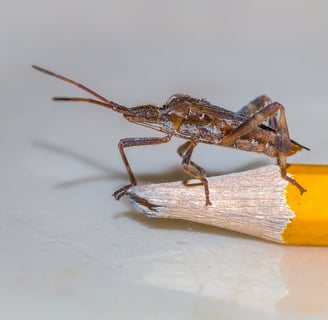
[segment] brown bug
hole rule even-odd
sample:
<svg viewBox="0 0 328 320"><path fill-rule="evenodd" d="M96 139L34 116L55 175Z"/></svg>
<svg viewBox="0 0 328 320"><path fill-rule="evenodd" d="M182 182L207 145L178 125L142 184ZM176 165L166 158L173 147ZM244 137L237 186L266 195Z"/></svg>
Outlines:
<svg viewBox="0 0 328 320"><path fill-rule="evenodd" d="M125 138L120 140L118 146L121 156L130 178L130 183L116 191L113 195L117 200L127 192L130 187L138 184L123 150L127 147L159 144L169 142L173 136L179 137L188 140L176 150L182 158L182 167L184 171L193 177L199 179L205 188L205 199L206 205L210 205L208 182L205 170L191 160L192 153L198 143L204 143L236 148L242 150L263 153L271 157L276 157L281 171L281 177L293 184L300 190L301 194L306 191L300 184L286 174L286 158L303 149L310 149L290 139L289 135L284 106L277 102L273 102L265 95L256 98L237 112L233 112L211 104L203 99L198 99L182 94L174 94L161 108L154 105L143 105L129 108L118 104L107 99L83 85L70 79L34 65L32 67L42 72L70 83L80 88L98 99L74 97L53 97L57 101L69 101L86 102L99 105L120 113L129 121L165 133L164 137ZM262 124L268 119L268 125Z"/></svg>

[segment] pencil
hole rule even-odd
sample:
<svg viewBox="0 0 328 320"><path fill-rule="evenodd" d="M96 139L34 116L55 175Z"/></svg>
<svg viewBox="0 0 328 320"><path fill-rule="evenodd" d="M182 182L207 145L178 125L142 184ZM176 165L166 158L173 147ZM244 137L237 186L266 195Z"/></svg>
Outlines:
<svg viewBox="0 0 328 320"><path fill-rule="evenodd" d="M302 185L307 191L301 195L298 188L281 178L279 166L271 165L256 169L237 173L208 178L210 193L211 206L205 206L204 187L196 180L189 181L187 185L182 182L161 183L136 186L130 189L127 194L131 203L139 210L150 217L182 219L228 229L282 244L295 245L328 245L328 199L327 195L328 185L328 165L290 164L286 172Z"/></svg>

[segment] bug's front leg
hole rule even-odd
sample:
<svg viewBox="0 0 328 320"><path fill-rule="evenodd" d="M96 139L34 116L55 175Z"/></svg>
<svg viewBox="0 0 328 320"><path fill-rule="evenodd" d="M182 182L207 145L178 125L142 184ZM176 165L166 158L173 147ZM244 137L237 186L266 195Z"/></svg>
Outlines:
<svg viewBox="0 0 328 320"><path fill-rule="evenodd" d="M124 151L124 148L129 147L147 145L151 145L165 143L169 141L170 141L171 137L172 136L168 135L164 137L158 137L136 138L129 138L121 139L119 142L118 147L123 161L127 170L130 180L130 184L124 186L118 190L113 193L114 199L119 200L131 187L136 185L137 181L133 173Z"/></svg>
<svg viewBox="0 0 328 320"><path fill-rule="evenodd" d="M287 165L286 160L288 155L290 154L291 142L289 135L284 106L277 102L274 102L264 107L257 112L256 112L247 120L229 134L222 138L220 145L227 146L231 146L238 139L244 136L250 132L269 118L276 116L279 111L279 117L277 121L276 134L274 144L276 148L277 152L277 157L278 163L280 167L281 173L282 178L292 183L300 190L301 194L306 191L299 183L287 175L286 170Z"/></svg>
<svg viewBox="0 0 328 320"><path fill-rule="evenodd" d="M209 199L209 191L207 178L205 169L204 169L192 161L191 160L192 153L194 149L198 143L195 141L187 141L187 142L180 146L177 151L178 153L182 158L182 164L181 164L184 171L193 177L199 179L204 186L205 190L205 198L206 206L211 205L211 203ZM196 171L190 170L192 166Z"/></svg>

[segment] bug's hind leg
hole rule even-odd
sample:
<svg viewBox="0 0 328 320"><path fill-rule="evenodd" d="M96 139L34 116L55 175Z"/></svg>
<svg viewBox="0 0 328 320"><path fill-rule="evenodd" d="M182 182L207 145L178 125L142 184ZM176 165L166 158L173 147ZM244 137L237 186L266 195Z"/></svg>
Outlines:
<svg viewBox="0 0 328 320"><path fill-rule="evenodd" d="M265 95L261 95L248 103L248 104L241 108L237 113L245 114L246 115L251 116L268 105L272 103L272 102L271 98ZM278 124L276 115L272 115L274 116L269 117L267 121L268 121L268 126L275 130L277 129L277 124Z"/></svg>
<svg viewBox="0 0 328 320"><path fill-rule="evenodd" d="M269 97L265 95L261 95L248 103L248 104L242 107L237 113L241 113L250 116L264 107L272 103L272 101Z"/></svg>
<svg viewBox="0 0 328 320"><path fill-rule="evenodd" d="M301 194L306 190L298 183L293 179L287 175L286 170L287 166L286 159L290 154L292 141L290 140L284 106L277 102L275 102L266 106L254 113L250 116L238 127L230 133L222 138L220 145L225 146L231 146L240 138L248 134L257 127L261 125L265 120L273 117L277 117L277 123L275 131L275 135L274 146L276 150L276 154L281 173L282 178L288 181L294 185L300 190ZM279 117L276 116L279 112Z"/></svg>
<svg viewBox="0 0 328 320"><path fill-rule="evenodd" d="M192 153L195 147L197 146L198 142L192 141L187 141L187 142L180 146L177 151L178 153L182 158L182 167L184 171L193 177L199 179L204 186L205 192L206 206L211 205L211 203L209 199L209 193L208 182L205 169L204 169L191 160ZM194 170L191 169L193 168Z"/></svg>
<svg viewBox="0 0 328 320"><path fill-rule="evenodd" d="M299 184L296 180L289 176L288 176L286 172L287 166L286 160L287 156L283 154L280 153L277 158L277 161L280 168L281 176L281 177L289 182L298 188L301 194L301 196L304 192L308 191L306 189Z"/></svg>

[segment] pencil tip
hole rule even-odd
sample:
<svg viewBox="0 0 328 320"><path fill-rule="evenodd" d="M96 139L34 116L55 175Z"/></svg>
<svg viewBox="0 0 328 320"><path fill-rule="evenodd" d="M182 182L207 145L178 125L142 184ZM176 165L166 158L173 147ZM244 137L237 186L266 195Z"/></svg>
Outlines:
<svg viewBox="0 0 328 320"><path fill-rule="evenodd" d="M149 217L158 217L160 214L161 209L163 209L163 207L151 203L145 199L138 196L132 191L134 190L129 191L125 194L127 195L130 202L135 208Z"/></svg>

